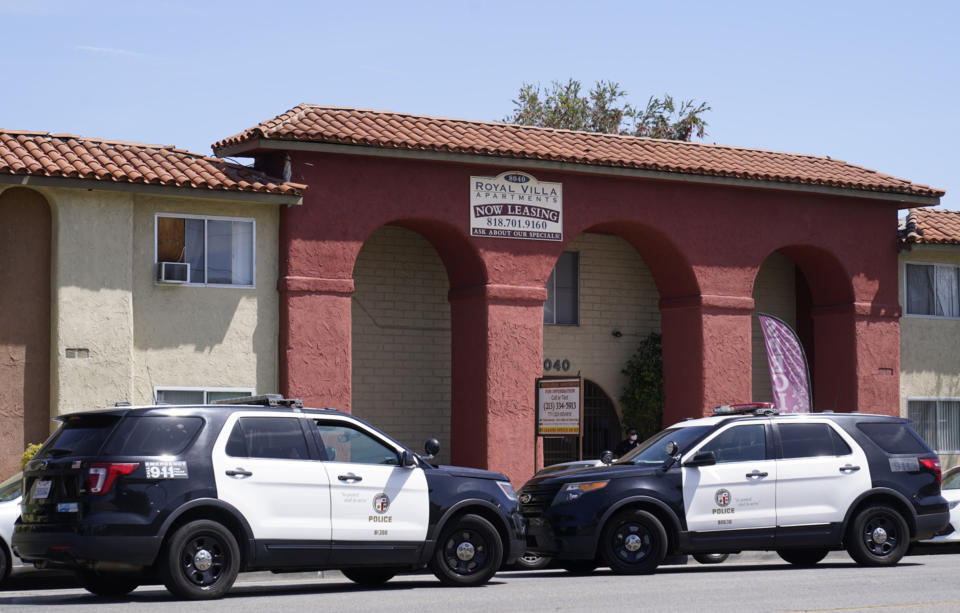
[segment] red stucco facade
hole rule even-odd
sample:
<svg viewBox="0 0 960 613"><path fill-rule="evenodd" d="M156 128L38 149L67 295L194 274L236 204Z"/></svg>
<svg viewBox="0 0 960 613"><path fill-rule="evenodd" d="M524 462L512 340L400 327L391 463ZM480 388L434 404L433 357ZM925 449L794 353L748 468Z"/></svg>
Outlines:
<svg viewBox="0 0 960 613"><path fill-rule="evenodd" d="M288 155L292 180L309 186L302 206L284 209L281 230L281 391L304 399L309 405L351 408L351 297L354 262L365 240L382 225L399 225L422 234L437 250L448 271L452 325L452 461L502 471L519 483L533 473L534 380L541 374L544 286L566 242L585 231L619 235L635 247L650 269L660 294L666 389L665 423L702 414L715 405L750 400L752 288L760 265L776 250L792 258L810 286L806 337L812 340L816 409L859 410L898 414L899 339L895 229L900 202L803 190L755 189L749 185L657 180L504 164L479 165L407 157L329 153L299 149L262 155L259 164L277 172ZM564 243L471 237L469 233L469 178L476 175L493 176L515 167L563 186Z"/></svg>

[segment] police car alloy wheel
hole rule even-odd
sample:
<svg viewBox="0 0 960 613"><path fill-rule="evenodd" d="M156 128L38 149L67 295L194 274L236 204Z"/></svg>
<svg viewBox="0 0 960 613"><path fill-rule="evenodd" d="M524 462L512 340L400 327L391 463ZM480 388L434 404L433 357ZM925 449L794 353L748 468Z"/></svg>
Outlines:
<svg viewBox="0 0 960 613"><path fill-rule="evenodd" d="M800 549L796 550L777 550L777 554L785 561L795 566L804 567L814 566L824 558L828 553L828 549Z"/></svg>
<svg viewBox="0 0 960 613"><path fill-rule="evenodd" d="M614 572L622 574L631 574L650 573L664 560L667 547L667 535L660 521L649 512L637 509L631 509L616 514L606 525L601 542L601 556Z"/></svg>
<svg viewBox="0 0 960 613"><path fill-rule="evenodd" d="M495 527L483 517L473 514L468 514L452 520L444 530L438 541L431 566L434 573L440 581L448 585L467 586L479 585L488 581L499 568L502 560L503 550L501 538Z"/></svg>
<svg viewBox="0 0 960 613"><path fill-rule="evenodd" d="M847 549L850 556L860 564L871 566L895 565L905 554L909 544L909 529L901 514L891 507L884 505L868 506L858 513L851 524L848 536Z"/></svg>
<svg viewBox="0 0 960 613"><path fill-rule="evenodd" d="M139 580L135 578L121 575L105 575L96 573L92 571L78 571L75 575L79 583L88 591L98 596L111 597L122 596L131 592L137 588L140 584Z"/></svg>
<svg viewBox="0 0 960 613"><path fill-rule="evenodd" d="M164 584L170 592L181 598L195 600L219 598L228 591L236 579L240 565L239 549L235 538L230 531L215 521L199 520L185 524L174 533L161 555L160 574Z"/></svg>

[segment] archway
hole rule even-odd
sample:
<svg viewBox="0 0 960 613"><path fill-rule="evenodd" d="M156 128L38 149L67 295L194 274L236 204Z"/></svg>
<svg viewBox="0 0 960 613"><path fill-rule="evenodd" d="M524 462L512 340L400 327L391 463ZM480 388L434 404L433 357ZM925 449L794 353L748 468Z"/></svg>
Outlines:
<svg viewBox="0 0 960 613"><path fill-rule="evenodd" d="M51 210L45 198L30 189L12 188L0 193L0 315L0 401L0 475L10 474L18 469L21 454L27 444L43 442L49 434L51 316Z"/></svg>

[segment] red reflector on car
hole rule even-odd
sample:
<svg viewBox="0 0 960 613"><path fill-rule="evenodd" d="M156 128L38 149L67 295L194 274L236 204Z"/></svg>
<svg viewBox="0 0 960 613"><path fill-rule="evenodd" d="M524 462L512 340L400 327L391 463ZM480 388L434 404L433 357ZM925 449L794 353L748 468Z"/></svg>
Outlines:
<svg viewBox="0 0 960 613"><path fill-rule="evenodd" d="M131 474L139 465L139 463L91 463L88 475L88 492L95 495L102 495L109 491L117 477Z"/></svg>
<svg viewBox="0 0 960 613"><path fill-rule="evenodd" d="M942 473L940 460L937 458L920 458L919 462L922 467L928 471L934 473L938 479L938 483L942 483Z"/></svg>

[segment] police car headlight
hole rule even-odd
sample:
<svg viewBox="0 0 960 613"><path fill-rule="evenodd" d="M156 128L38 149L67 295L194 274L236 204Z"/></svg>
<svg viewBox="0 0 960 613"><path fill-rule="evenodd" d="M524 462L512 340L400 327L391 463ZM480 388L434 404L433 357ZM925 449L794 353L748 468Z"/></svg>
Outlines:
<svg viewBox="0 0 960 613"><path fill-rule="evenodd" d="M517 494L513 487L511 483L506 481L496 481L497 484L503 492L506 497L510 500L518 500Z"/></svg>
<svg viewBox="0 0 960 613"><path fill-rule="evenodd" d="M562 488L555 498L554 503L566 503L576 501L584 494L591 491L599 490L607 486L609 480L602 481L580 482L570 483Z"/></svg>

